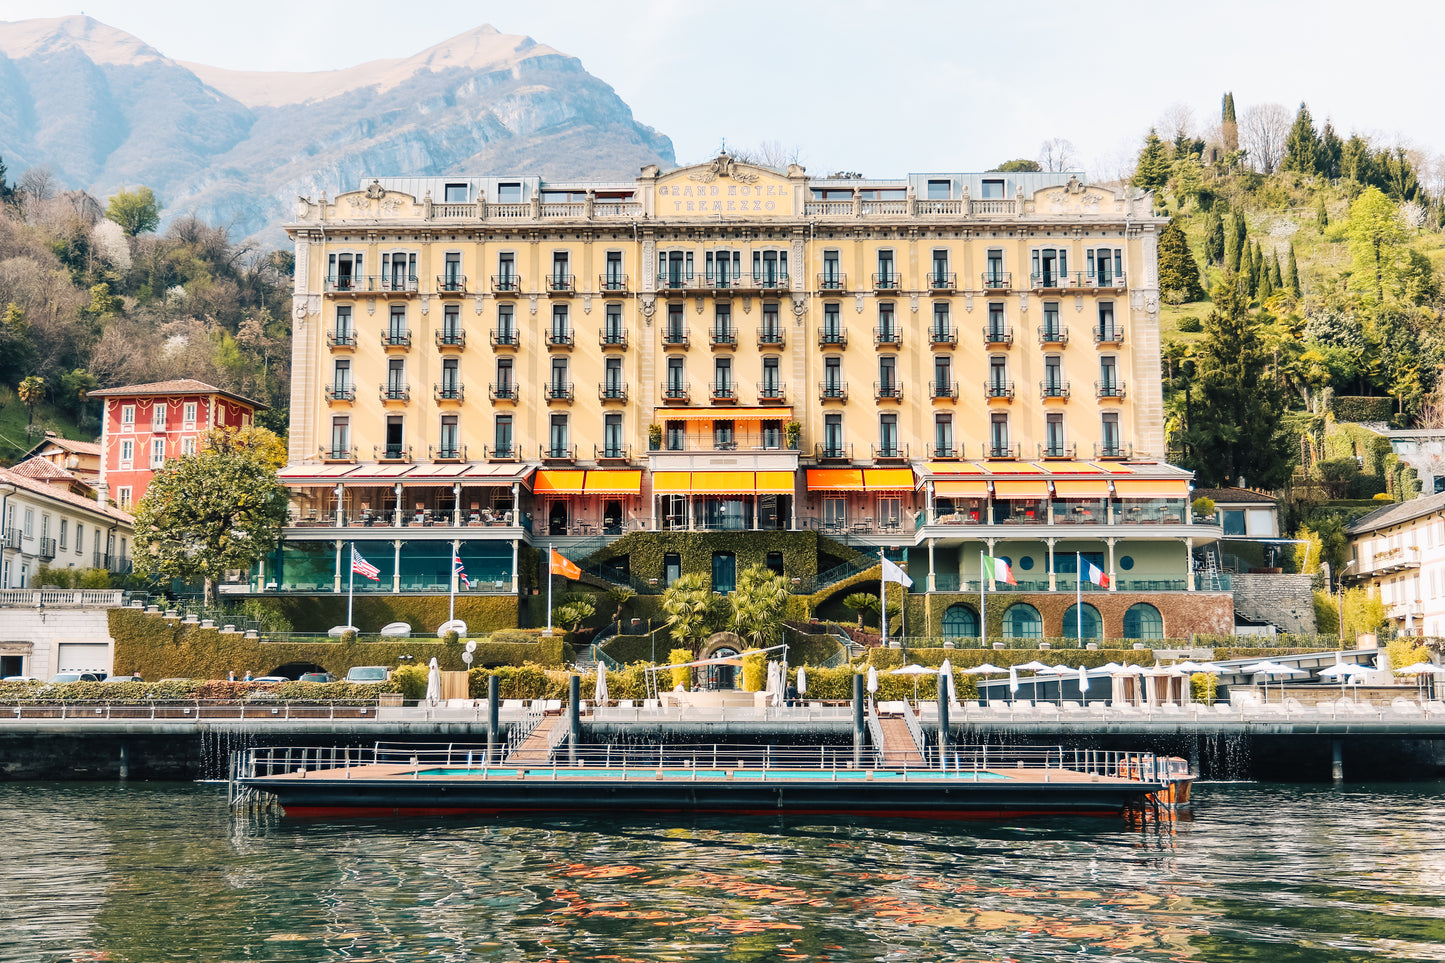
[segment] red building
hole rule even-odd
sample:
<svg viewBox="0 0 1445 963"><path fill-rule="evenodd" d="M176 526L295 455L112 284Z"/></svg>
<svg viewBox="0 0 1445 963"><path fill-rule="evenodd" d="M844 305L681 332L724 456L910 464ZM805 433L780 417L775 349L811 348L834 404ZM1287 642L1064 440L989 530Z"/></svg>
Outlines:
<svg viewBox="0 0 1445 963"><path fill-rule="evenodd" d="M265 405L190 378L149 384L104 389L90 392L88 397L103 399L99 488L103 495L128 512L144 495L155 471L168 459L196 452L201 434L215 427L238 429L252 424L255 412Z"/></svg>

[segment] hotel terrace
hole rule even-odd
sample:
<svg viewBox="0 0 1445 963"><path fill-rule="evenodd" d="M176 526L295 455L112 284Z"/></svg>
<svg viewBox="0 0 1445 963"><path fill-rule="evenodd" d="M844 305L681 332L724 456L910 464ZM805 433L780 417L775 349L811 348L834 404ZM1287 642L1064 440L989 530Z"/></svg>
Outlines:
<svg viewBox="0 0 1445 963"><path fill-rule="evenodd" d="M1092 186L1076 173L918 174L892 180L809 177L800 166L779 171L719 157L713 162L616 182L549 183L533 177L378 178L335 198L301 199L288 230L295 243L294 346L289 463L282 476L293 492L293 519L282 548L255 576L253 591L344 592L347 542L381 569L380 592L447 592L455 549L478 591L517 593L518 546L551 543L579 558L631 532L820 532L875 556L880 547L905 563L918 592L960 594L941 603L963 635L977 600L982 552L1010 559L1022 593L1073 593L1078 555L1109 573L1112 593L1152 593L1132 619L1140 634L1189 632L1188 616L1170 623L1169 599L1222 588L1195 577L1221 528L1190 516L1190 474L1164 463L1156 240L1165 220L1152 215L1150 197ZM614 576L664 585L677 571L629 572L626 556L611 560ZM1027 603L1006 630L1058 633ZM738 561L714 557L714 588L729 590Z"/></svg>

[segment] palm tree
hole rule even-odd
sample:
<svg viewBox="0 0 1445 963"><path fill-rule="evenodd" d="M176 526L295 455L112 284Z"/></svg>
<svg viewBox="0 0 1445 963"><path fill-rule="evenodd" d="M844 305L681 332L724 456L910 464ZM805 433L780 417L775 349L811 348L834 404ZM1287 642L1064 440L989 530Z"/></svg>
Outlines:
<svg viewBox="0 0 1445 963"><path fill-rule="evenodd" d="M713 604L712 594L700 573L689 573L678 578L664 591L660 607L667 617L671 638L680 645L685 645L696 655L699 646L708 633L708 619Z"/></svg>
<svg viewBox="0 0 1445 963"><path fill-rule="evenodd" d="M849 593L843 600L843 604L847 607L854 610L857 616L857 626L858 630L863 630L863 617L865 612L873 611L878 605L878 598L864 592Z"/></svg>
<svg viewBox="0 0 1445 963"><path fill-rule="evenodd" d="M31 375L22 380L18 386L17 393L20 401L26 406L28 414L28 426L33 424L34 407L42 401L45 393L45 381L39 377Z"/></svg>
<svg viewBox="0 0 1445 963"><path fill-rule="evenodd" d="M787 580L761 565L753 565L740 574L734 591L730 597L731 610L730 627L740 636L760 648L776 641L781 630L783 613L788 593Z"/></svg>

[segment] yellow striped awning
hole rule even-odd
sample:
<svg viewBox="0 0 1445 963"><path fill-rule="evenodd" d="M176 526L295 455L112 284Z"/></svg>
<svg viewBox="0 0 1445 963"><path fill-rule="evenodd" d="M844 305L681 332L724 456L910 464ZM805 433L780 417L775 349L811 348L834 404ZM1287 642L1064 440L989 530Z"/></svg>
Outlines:
<svg viewBox="0 0 1445 963"><path fill-rule="evenodd" d="M686 494L690 492L690 479L692 475L688 472L664 471L654 473L652 477L654 492L660 494Z"/></svg>

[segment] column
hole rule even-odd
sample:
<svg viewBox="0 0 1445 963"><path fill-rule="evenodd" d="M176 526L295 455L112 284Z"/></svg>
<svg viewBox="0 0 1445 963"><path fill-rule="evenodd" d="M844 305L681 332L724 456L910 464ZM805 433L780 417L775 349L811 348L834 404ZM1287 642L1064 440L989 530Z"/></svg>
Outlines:
<svg viewBox="0 0 1445 963"><path fill-rule="evenodd" d="M1196 582L1192 559L1192 553L1193 541L1192 537L1187 537L1183 539L1186 550L1185 562L1186 570L1187 590L1191 592L1196 590Z"/></svg>
<svg viewBox="0 0 1445 963"><path fill-rule="evenodd" d="M264 591L266 586L265 569L265 557L263 556L257 560L257 566L256 591Z"/></svg>
<svg viewBox="0 0 1445 963"><path fill-rule="evenodd" d="M991 557L995 555L995 547L997 539L993 537L989 537L986 539L987 549L987 554ZM980 575L981 582L984 578L984 574L981 570Z"/></svg>
<svg viewBox="0 0 1445 963"><path fill-rule="evenodd" d="M393 525L396 527L401 527L403 520L403 485L398 481L394 486L395 497L394 518Z"/></svg>
<svg viewBox="0 0 1445 963"><path fill-rule="evenodd" d="M397 539L393 541L394 552L393 567L393 592L398 594L401 590L400 565L401 548L403 544L403 540Z"/></svg>
<svg viewBox="0 0 1445 963"><path fill-rule="evenodd" d="M927 542L928 560L929 570L927 578L927 592L931 593L936 591L935 566L935 548L934 541L931 537Z"/></svg>
<svg viewBox="0 0 1445 963"><path fill-rule="evenodd" d="M1048 555L1048 562L1047 562L1049 589L1051 592L1056 590L1056 577L1054 552L1056 540L1055 538L1047 538L1046 540Z"/></svg>
<svg viewBox="0 0 1445 963"><path fill-rule="evenodd" d="M653 531L657 531L659 527L657 513L658 503L660 496L654 492L650 496L650 511L649 530Z"/></svg>
<svg viewBox="0 0 1445 963"><path fill-rule="evenodd" d="M340 482L335 487L336 504L335 526L339 528L344 526L345 522L344 515L344 487Z"/></svg>
<svg viewBox="0 0 1445 963"><path fill-rule="evenodd" d="M522 524L522 514L520 506L520 482L514 482L511 487L512 491L512 500L513 504L512 515L515 524L520 527ZM515 578L515 564L513 570Z"/></svg>
<svg viewBox="0 0 1445 963"><path fill-rule="evenodd" d="M336 545L334 583L334 592L340 593L342 584L342 550L343 542L339 540L335 544Z"/></svg>
<svg viewBox="0 0 1445 963"><path fill-rule="evenodd" d="M462 486L459 481L453 485L454 500L453 523L453 527L460 527L462 514L461 496Z"/></svg>
<svg viewBox="0 0 1445 963"><path fill-rule="evenodd" d="M752 530L757 531L759 530L759 495L754 491L753 498L753 507L754 509Z"/></svg>
<svg viewBox="0 0 1445 963"><path fill-rule="evenodd" d="M1115 561L1115 551L1116 539L1111 537L1106 539L1108 554L1109 580L1110 580L1109 591L1117 591L1118 586L1117 579Z"/></svg>
<svg viewBox="0 0 1445 963"><path fill-rule="evenodd" d="M513 539L512 544L511 593L516 594L519 589L518 557L519 549L519 540Z"/></svg>

